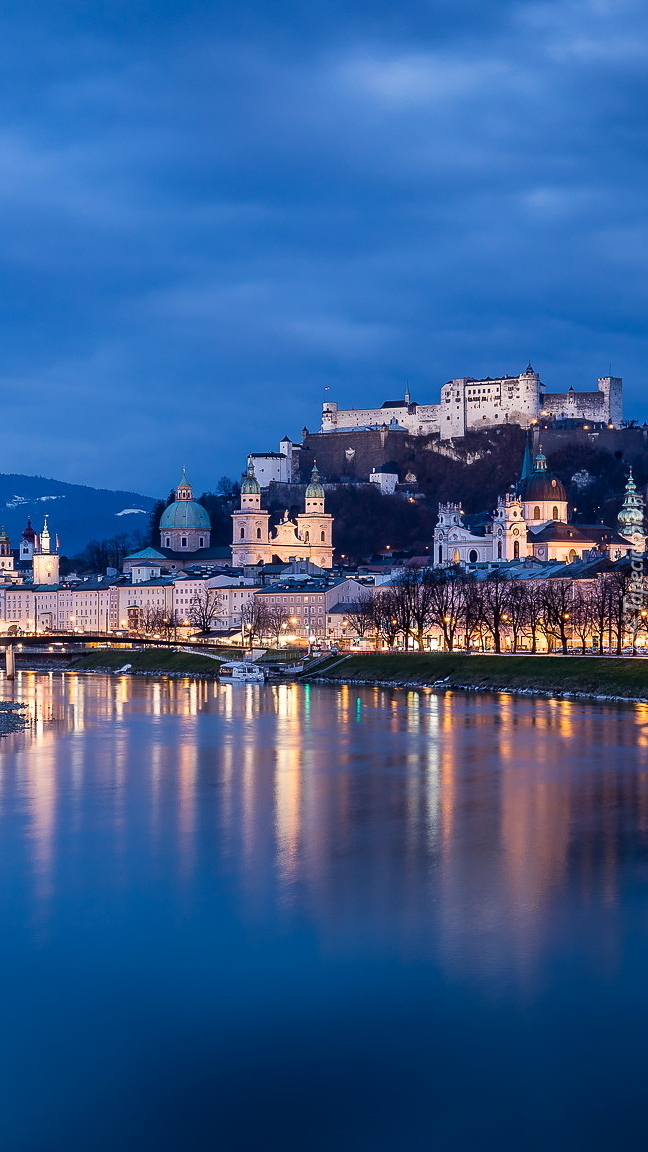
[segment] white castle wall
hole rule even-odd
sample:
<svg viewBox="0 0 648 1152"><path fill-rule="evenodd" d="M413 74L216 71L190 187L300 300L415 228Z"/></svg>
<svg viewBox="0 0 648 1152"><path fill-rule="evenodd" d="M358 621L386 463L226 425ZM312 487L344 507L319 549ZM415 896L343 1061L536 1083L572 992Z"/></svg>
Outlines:
<svg viewBox="0 0 648 1152"><path fill-rule="evenodd" d="M475 380L470 378L457 378L442 385L439 404L420 405L406 402L381 408L340 410L335 402L328 401L323 406L321 432L399 425L413 435L439 433L442 440L464 435L466 431L482 429L508 423L527 427L544 414L556 417L570 417L608 423L618 427L622 419L622 379L615 377L598 378L599 391L592 392L543 393L539 375L530 367L517 377L506 376L498 379Z"/></svg>

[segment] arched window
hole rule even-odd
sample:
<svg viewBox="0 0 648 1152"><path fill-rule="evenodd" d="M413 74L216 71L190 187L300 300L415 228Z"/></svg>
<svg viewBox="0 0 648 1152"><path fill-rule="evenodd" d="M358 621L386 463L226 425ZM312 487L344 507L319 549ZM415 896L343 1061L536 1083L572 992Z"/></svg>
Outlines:
<svg viewBox="0 0 648 1152"><path fill-rule="evenodd" d="M460 554L458 550L454 548L452 560L454 564L458 564L460 561Z"/></svg>
<svg viewBox="0 0 648 1152"><path fill-rule="evenodd" d="M442 545L439 545L438 552L438 562L442 564L443 556L443 550Z"/></svg>
<svg viewBox="0 0 648 1152"><path fill-rule="evenodd" d="M243 526L240 530L240 538L243 539L244 539L245 535L245 530Z"/></svg>
<svg viewBox="0 0 648 1152"><path fill-rule="evenodd" d="M498 540L497 551L497 557L498 559L502 559L502 542Z"/></svg>
<svg viewBox="0 0 648 1152"><path fill-rule="evenodd" d="M557 506L554 506L552 510L552 519L556 521L558 520L558 510Z"/></svg>
<svg viewBox="0 0 648 1152"><path fill-rule="evenodd" d="M520 554L520 550L519 541L515 539L514 544L514 559L519 559Z"/></svg>
<svg viewBox="0 0 648 1152"><path fill-rule="evenodd" d="M569 562L574 562L577 558L577 554L575 550L571 549L569 553Z"/></svg>
<svg viewBox="0 0 648 1152"><path fill-rule="evenodd" d="M476 563L478 559L478 555L477 550L473 549L469 552L469 563Z"/></svg>
<svg viewBox="0 0 648 1152"><path fill-rule="evenodd" d="M309 535L309 531L306 531L304 535L304 541L307 543L309 543L310 539Z"/></svg>
<svg viewBox="0 0 648 1152"><path fill-rule="evenodd" d="M321 542L325 542L325 533L323 530L321 533Z"/></svg>
<svg viewBox="0 0 648 1152"><path fill-rule="evenodd" d="M167 547L171 547L171 538L167 536L165 540L165 546Z"/></svg>
<svg viewBox="0 0 648 1152"><path fill-rule="evenodd" d="M261 539L261 529L259 526L256 531L256 537L257 539Z"/></svg>
<svg viewBox="0 0 648 1152"><path fill-rule="evenodd" d="M533 518L535 520L540 520L540 510L539 506L535 506L537 507L534 507Z"/></svg>

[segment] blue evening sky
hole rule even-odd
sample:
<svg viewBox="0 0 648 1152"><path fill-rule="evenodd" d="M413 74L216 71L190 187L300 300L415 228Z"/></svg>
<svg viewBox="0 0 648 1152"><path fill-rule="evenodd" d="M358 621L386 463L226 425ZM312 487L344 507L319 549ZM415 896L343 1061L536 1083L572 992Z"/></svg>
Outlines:
<svg viewBox="0 0 648 1152"><path fill-rule="evenodd" d="M2 468L157 494L176 481L183 462L199 490L243 468L246 451L276 448L280 436L317 428L323 394L344 406L378 404L411 386L414 400L437 401L439 385L452 376L518 373L530 358L550 388L592 388L609 367L626 381L626 416L648 417L646 150L648 7L637 0L238 0L208 3L197 0L7 0L0 16L0 211L2 298Z"/></svg>

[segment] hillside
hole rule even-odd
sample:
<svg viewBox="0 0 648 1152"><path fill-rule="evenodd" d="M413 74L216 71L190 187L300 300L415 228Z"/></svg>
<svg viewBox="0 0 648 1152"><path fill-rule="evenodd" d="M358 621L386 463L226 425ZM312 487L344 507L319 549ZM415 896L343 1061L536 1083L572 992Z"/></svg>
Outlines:
<svg viewBox="0 0 648 1152"><path fill-rule="evenodd" d="M4 524L14 548L18 546L22 531L29 515L36 532L40 531L45 513L49 514L49 522L53 533L58 534L62 553L70 557L82 550L90 539L105 539L124 533L147 532L150 510L155 502L153 498L129 491L98 489L42 477L17 474L0 474L0 524Z"/></svg>

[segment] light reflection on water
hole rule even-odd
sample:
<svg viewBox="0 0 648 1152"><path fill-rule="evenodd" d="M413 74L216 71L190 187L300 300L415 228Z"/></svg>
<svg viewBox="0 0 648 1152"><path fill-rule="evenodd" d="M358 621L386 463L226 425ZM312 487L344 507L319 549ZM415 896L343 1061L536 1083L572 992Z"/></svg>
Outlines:
<svg viewBox="0 0 648 1152"><path fill-rule="evenodd" d="M48 981L73 1020L81 1011L78 991L61 989L66 953L83 969L110 959L122 982L121 1001L101 992L102 1012L125 1019L142 1010L129 1001L146 990L160 1015L187 1012L188 987L203 1005L206 1034L229 1021L231 986L240 982L256 1008L256 1026L264 1036L280 1001L285 1034L300 1030L299 983L312 981L301 1064L320 1048L337 994L381 1020L393 990L420 1007L418 1022L390 1025L395 1043L420 1055L422 1025L450 1039L469 1000L474 1022L490 1003L506 1011L554 1011L559 994L547 992L577 960L596 987L595 1004L614 1003L619 973L648 957L644 924L636 919L635 889L645 882L648 851L648 706L614 707L538 699L311 685L226 685L197 681L20 672L13 686L1 681L1 696L27 702L31 727L2 741L0 785L1 906L13 932L1 956L6 975L47 959ZM393 1080L394 1113L372 1137L371 1148L428 1147L430 1120L422 1113L407 1144L394 1144L401 1096L414 1073L405 1055ZM361 1094L348 1139L336 1129L337 1147L358 1147L368 1105ZM466 1118L453 1128L457 1140L438 1147L470 1147L479 1133ZM517 1146L562 1146L554 1130L541 1128ZM486 1083L495 1043L486 1028L478 1037ZM259 996L280 948L283 966L268 1001ZM208 974L210 964L228 971L228 994L219 997ZM150 1147L178 1147L168 1116ZM113 1065L101 1070L118 1102L126 1089ZM200 1075L222 1076L225 1055L211 1052ZM211 1147L208 1122L199 1110L194 1147ZM259 1132L242 1136L239 1126L230 1146L257 1147ZM588 1132L589 1148L606 1134L599 1117ZM61 1147L78 1148L64 1122L59 1117ZM521 1059L543 1044L531 1027ZM302 1146L284 1120L284 1149ZM59 1148L46 1105L47 1148ZM639 934L641 950L629 957L628 933ZM573 1148L577 1119L562 1119ZM442 1007L462 990L449 1022ZM273 1076L244 1064L240 1076ZM37 1121L31 1140L11 1147L39 1147ZM221 1101L219 1115L228 1133L229 1107ZM515 1080L520 1054L503 1070ZM324 1125L321 1144L311 1134L310 1147L329 1147ZM330 1091L340 1088L330 1059ZM335 1032L329 1058L343 1041ZM39 1041L36 1020L26 1027ZM104 1148L96 1131L91 1146Z"/></svg>

